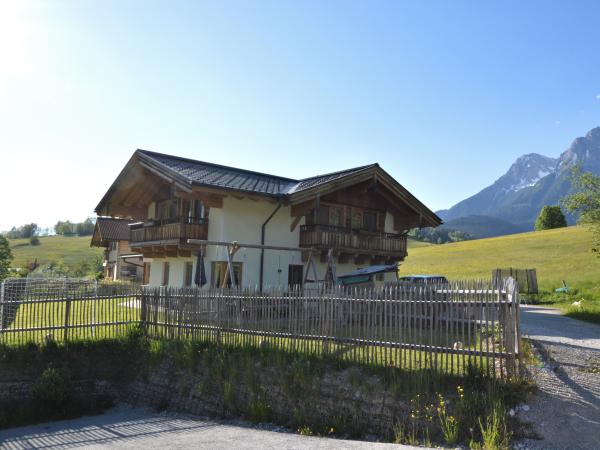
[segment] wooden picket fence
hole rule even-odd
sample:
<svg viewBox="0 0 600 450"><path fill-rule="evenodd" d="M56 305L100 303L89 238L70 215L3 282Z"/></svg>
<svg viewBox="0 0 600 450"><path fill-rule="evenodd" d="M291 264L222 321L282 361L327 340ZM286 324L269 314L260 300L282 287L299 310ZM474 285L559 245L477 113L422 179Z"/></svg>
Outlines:
<svg viewBox="0 0 600 450"><path fill-rule="evenodd" d="M474 281L437 285L392 285L379 289L354 289L331 287L310 291L300 287L259 289L140 288L130 285L91 282L35 283L5 281L0 291L0 343L42 342L46 339L62 340L121 336L134 326L141 326L151 338L212 342L223 345L250 346L325 355L349 361L415 370L428 369L461 375L471 367L478 367L490 376L508 377L519 373L519 301L517 284L510 278L500 288L492 288L489 282Z"/></svg>
<svg viewBox="0 0 600 450"><path fill-rule="evenodd" d="M513 278L517 283L519 288L519 292L525 294L537 294L538 292L537 274L536 269L518 269L513 267L501 269L499 268L492 271L492 286L502 286L506 278Z"/></svg>

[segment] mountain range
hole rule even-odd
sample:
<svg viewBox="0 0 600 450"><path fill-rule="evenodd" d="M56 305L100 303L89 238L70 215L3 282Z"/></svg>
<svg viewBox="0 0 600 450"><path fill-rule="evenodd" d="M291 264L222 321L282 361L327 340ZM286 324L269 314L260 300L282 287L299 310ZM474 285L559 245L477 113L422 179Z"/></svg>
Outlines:
<svg viewBox="0 0 600 450"><path fill-rule="evenodd" d="M489 237L532 230L537 216L544 205L558 205L560 200L572 191L572 169L578 165L582 171L588 171L600 176L600 126L589 131L585 136L576 138L570 146L557 159L534 153L527 154L517 159L505 174L493 183L476 194L460 202L448 209L436 212L444 221L444 227L463 230L477 237ZM569 223L574 223L575 217L568 217Z"/></svg>

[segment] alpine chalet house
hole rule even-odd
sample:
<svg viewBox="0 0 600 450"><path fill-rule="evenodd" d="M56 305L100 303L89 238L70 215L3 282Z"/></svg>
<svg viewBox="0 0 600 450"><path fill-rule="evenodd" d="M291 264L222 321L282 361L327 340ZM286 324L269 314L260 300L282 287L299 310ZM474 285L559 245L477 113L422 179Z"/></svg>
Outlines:
<svg viewBox="0 0 600 450"><path fill-rule="evenodd" d="M143 255L144 283L154 286L223 286L233 284L248 287L282 286L322 280L333 273L339 276L368 266L400 263L407 255L407 230L417 227L436 227L442 220L411 194L377 164L369 165L299 180L271 175L137 149L95 209L99 216L125 219L137 222L129 225L129 246L133 252ZM397 276L393 270L377 277L392 281ZM234 252L226 244L239 243ZM228 277L231 270L234 275L232 280Z"/></svg>

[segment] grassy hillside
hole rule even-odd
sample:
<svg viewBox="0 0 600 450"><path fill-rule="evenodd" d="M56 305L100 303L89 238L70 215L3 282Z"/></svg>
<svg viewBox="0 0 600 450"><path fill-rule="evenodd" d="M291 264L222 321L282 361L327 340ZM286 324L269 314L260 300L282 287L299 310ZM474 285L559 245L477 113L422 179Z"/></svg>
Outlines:
<svg viewBox="0 0 600 450"><path fill-rule="evenodd" d="M407 240L407 246L409 251L414 248L428 247L429 246L436 245L429 242L420 241L413 239L409 237Z"/></svg>
<svg viewBox="0 0 600 450"><path fill-rule="evenodd" d="M14 258L11 267L23 267L37 258L38 264L43 267L52 261L56 263L62 260L67 266L72 266L82 261L94 259L97 256L102 256L103 249L96 247L90 247L91 236L82 237L47 236L39 238L41 244L37 246L30 245L28 239L21 239L9 240Z"/></svg>
<svg viewBox="0 0 600 450"><path fill-rule="evenodd" d="M490 278L493 268L504 267L531 268L537 269L539 287L544 292L537 300L555 303L565 308L575 300L585 299L591 309L597 309L597 321L600 321L600 259L589 251L591 244L591 235L586 229L579 227L570 227L560 229L525 233L507 236L423 247L409 247L409 255L400 268L400 274L405 275L414 273L421 274L442 274L451 279L470 278ZM567 296L554 293L554 289L561 286L563 278L574 291Z"/></svg>

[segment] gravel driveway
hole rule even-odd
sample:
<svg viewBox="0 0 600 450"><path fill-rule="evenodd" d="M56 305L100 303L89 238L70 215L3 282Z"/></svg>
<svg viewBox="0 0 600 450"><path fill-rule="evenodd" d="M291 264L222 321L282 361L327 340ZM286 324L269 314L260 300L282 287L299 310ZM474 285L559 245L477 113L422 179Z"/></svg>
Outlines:
<svg viewBox="0 0 600 450"><path fill-rule="evenodd" d="M531 448L558 449L600 449L600 326L579 321L562 316L558 310L536 306L522 306L522 333L529 337L541 354L544 363L533 371L539 391L532 400L528 411L520 410L519 417L523 420L531 423L535 432L542 440L527 439L520 442L524 447Z"/></svg>
<svg viewBox="0 0 600 450"><path fill-rule="evenodd" d="M239 422L227 422L211 420L190 415L169 413L156 413L150 410L120 406L102 415L49 423L0 431L0 450L41 449L65 449L74 448L99 449L197 449L201 448L218 449L273 449L277 450L290 449L418 449L414 447L390 444L301 436L274 426L258 427Z"/></svg>

